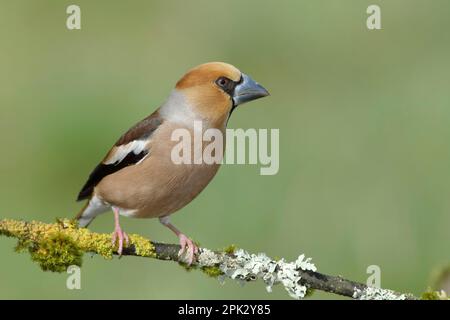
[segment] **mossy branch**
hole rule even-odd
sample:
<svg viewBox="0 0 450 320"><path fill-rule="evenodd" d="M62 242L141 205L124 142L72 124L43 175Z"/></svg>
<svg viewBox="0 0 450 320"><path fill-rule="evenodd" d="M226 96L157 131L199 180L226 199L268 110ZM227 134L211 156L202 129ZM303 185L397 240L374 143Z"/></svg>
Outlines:
<svg viewBox="0 0 450 320"><path fill-rule="evenodd" d="M417 298L409 294L404 294L385 289L369 287L364 284L348 280L341 277L327 275L317 272L314 265L302 255L294 262L286 262L282 259L277 261L269 258L264 254L254 255L231 247L222 251L213 251L201 247L196 263L188 268L178 256L180 245L153 242L139 235L130 234L130 245L123 250L123 255L145 257L178 262L186 268L199 269L211 276L217 277L222 280L228 278L243 282L261 279L265 282L269 292L273 284L282 284L291 296L295 298L302 298L315 289L355 299L380 299L392 300L396 299L409 300ZM16 251L28 251L33 261L37 262L45 271L65 272L70 265L81 266L83 253L96 253L109 260L118 253L111 243L111 234L98 234L84 228L78 228L75 222L68 220L59 220L55 223L49 224L36 221L29 222L9 219L0 220L0 234L18 239Z"/></svg>

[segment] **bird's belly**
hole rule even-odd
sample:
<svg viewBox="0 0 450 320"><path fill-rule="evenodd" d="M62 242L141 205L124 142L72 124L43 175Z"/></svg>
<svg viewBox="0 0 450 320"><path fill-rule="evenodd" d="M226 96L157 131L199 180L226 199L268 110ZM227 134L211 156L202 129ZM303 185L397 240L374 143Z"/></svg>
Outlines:
<svg viewBox="0 0 450 320"><path fill-rule="evenodd" d="M217 172L220 164L177 164L172 161L172 149L178 142L171 139L172 132L180 127L177 125L167 125L158 130L152 139L156 141L161 141L165 143L152 143L149 148L151 153L140 163L126 167L102 179L93 192L111 205L124 209L122 214L138 218L150 218L168 215L182 208L195 198L208 184ZM192 152L199 146L192 145ZM191 136L196 135L191 131Z"/></svg>
<svg viewBox="0 0 450 320"><path fill-rule="evenodd" d="M96 191L102 199L114 206L121 208L121 214L126 216L138 218L153 218L168 215L180 209L186 205L191 201L204 189L214 176L219 168L219 164L208 165L204 164L198 165L173 164L168 162L144 161L143 163L125 168L116 173L109 176L102 180L97 187Z"/></svg>

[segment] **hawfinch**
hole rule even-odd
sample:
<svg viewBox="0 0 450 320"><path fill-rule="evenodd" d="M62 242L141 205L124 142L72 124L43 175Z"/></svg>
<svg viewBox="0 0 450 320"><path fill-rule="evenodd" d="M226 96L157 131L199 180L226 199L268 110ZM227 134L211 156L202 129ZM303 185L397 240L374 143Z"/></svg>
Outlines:
<svg viewBox="0 0 450 320"><path fill-rule="evenodd" d="M119 222L119 215L137 218L156 218L178 236L181 247L180 254L187 254L186 260L191 264L198 250L194 242L168 221L170 215L187 205L203 190L215 175L221 163L205 164L196 164L174 163L171 158L171 150L178 142L171 139L173 131L182 128L194 135L194 122L201 121L201 130L212 128L220 130L225 140L225 131L228 120L235 107L243 103L269 95L267 90L232 65L220 62L213 62L200 65L187 72L178 82L166 101L161 107L123 134L100 163L94 169L79 194L77 201L88 200L77 217L80 226L85 227L98 215L112 209L115 219L115 229L112 236L113 246L118 239L118 252L121 256L124 243L129 244L128 235L122 231Z"/></svg>

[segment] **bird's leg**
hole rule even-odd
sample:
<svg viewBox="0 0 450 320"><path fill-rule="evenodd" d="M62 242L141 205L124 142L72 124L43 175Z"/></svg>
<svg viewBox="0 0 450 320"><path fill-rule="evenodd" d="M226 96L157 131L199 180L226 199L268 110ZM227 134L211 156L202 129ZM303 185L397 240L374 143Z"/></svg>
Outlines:
<svg viewBox="0 0 450 320"><path fill-rule="evenodd" d="M120 257L122 254L123 247L124 241L124 239L127 247L129 243L129 239L128 236L122 229L119 222L119 209L115 207L113 207L115 225L115 229L112 236L112 245L115 246L117 239L118 241L118 253Z"/></svg>
<svg viewBox="0 0 450 320"><path fill-rule="evenodd" d="M194 242L179 230L172 224L171 224L169 220L169 216L159 217L159 221L165 226L175 233L179 239L179 241L181 248L178 254L180 256L181 256L185 253L187 253L187 259L188 265L191 265L194 261L195 255L198 254L198 248Z"/></svg>

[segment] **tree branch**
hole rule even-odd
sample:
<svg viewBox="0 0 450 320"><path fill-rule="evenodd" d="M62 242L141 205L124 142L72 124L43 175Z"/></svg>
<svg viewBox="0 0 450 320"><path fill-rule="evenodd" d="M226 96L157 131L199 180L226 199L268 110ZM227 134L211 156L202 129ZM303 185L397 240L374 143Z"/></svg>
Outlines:
<svg viewBox="0 0 450 320"><path fill-rule="evenodd" d="M222 281L227 278L242 282L254 281L260 279L265 282L269 292L274 284L280 284L287 290L291 297L299 299L305 297L311 289L315 289L355 299L384 300L413 300L418 299L410 294L404 294L390 290L370 287L364 284L348 280L338 276L331 276L317 272L315 266L302 254L295 262L285 262L284 259L278 260L271 259L264 254L250 254L243 250L231 247L222 251L212 251L205 248L201 248L194 265L188 267L178 255L180 249L179 245L154 242L137 235L129 235L130 245L124 249L123 255L145 257L178 262L187 268L196 268ZM33 261L37 262L45 271L65 272L70 265L76 265L81 266L83 253L87 252L101 255L105 258L110 259L117 254L116 248L111 245L111 234L98 234L84 228L78 228L75 222L68 220L59 220L55 223L51 224L35 221L30 222L15 220L5 219L0 221L0 235L19 239L15 251L28 251Z"/></svg>

